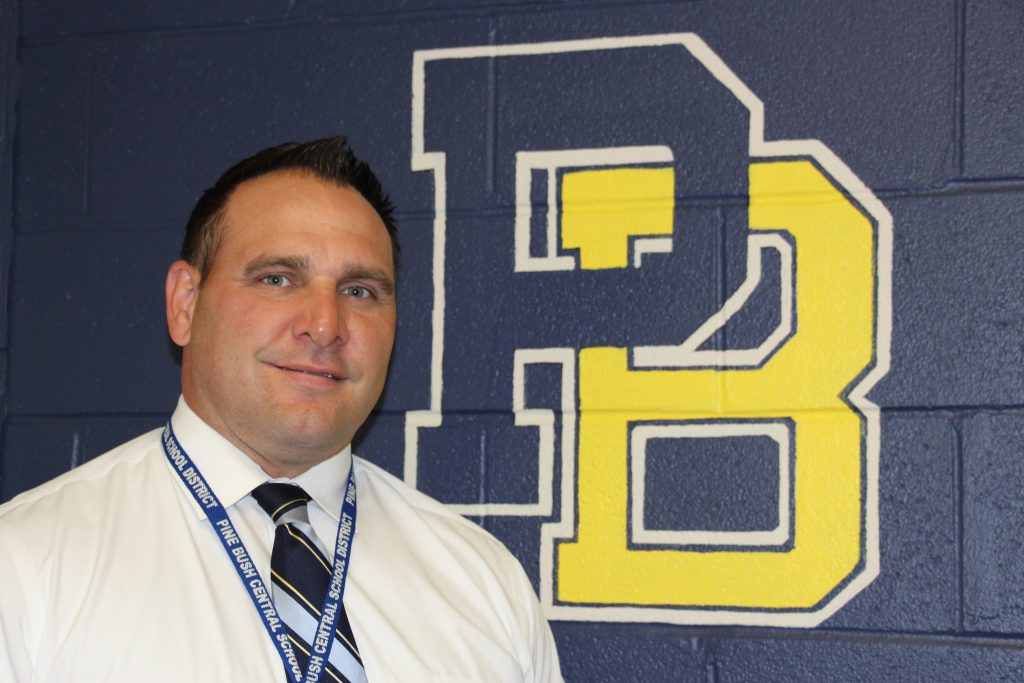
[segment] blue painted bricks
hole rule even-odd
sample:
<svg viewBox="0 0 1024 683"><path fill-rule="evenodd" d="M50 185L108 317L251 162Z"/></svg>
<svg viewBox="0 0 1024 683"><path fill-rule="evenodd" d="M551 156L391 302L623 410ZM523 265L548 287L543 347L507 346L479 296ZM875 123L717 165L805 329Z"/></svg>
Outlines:
<svg viewBox="0 0 1024 683"><path fill-rule="evenodd" d="M84 4L60 0L0 4L0 376L3 406L0 501L163 422L178 396L178 370L164 326L163 281L194 199L233 161L275 142L344 133L375 169L396 202L404 258L399 280L399 327L389 387L355 450L465 512L510 546L553 611L565 678L570 681L1018 680L1024 675L1024 598L1020 586L1024 532L1024 343L1024 4L1010 0L897 0L887 3L803 0L652 2L483 2L412 0L345 3L263 0L230 10L200 2ZM751 148L751 129L768 142L815 140L864 187L839 192L882 235L868 193L891 215L891 264L876 262L871 297L891 286L891 329L878 327L871 363L890 365L865 398L878 405L877 479L872 481L870 421L854 389L869 371L845 378L829 410L850 409L859 427L859 554L848 574L878 575L845 594L852 577L806 609L782 597L771 607L685 601L708 580L694 573L670 576L674 598L645 605L607 590L607 603L573 600L572 574L559 575L559 543L570 545L586 512L587 471L600 483L618 465L629 486L610 504L633 558L762 551L769 560L801 547L802 432L787 420L725 412L700 424L772 422L793 438L785 448L764 435L714 444L657 434L637 471L639 450L624 442L620 464L595 466L596 454L580 446L602 410L588 413L585 348L681 344L741 290L749 275L750 164L781 161ZM673 170L668 242L634 231L620 243L629 263L616 270L583 267L586 247L566 247L567 176L623 167ZM700 348L721 351L755 345L784 320L785 259L777 255L763 260L764 279L739 313ZM570 59L536 45L666 34L695 34L724 68L715 72L706 53L625 51ZM763 547L712 534L778 524L788 537ZM474 47L481 58L430 62L417 91L417 61L433 50ZM628 424L664 427L687 423L658 404ZM641 542L644 529L690 532L698 524L702 541ZM754 124L725 70L763 105L763 129ZM821 623L787 628L786 615L821 610ZM796 305L789 339L806 331L813 314ZM769 585L761 559L750 559L749 585ZM508 45L532 45L535 57L495 56ZM436 157L416 158L416 150L446 154L446 175L432 173ZM516 265L519 258L563 263L543 272ZM707 399L728 407L731 388L723 380ZM583 149L617 152L570 163L566 154ZM626 147L647 149L640 162L617 155ZM532 208L517 238L517 215L524 204ZM810 284L807 276L792 285L796 302ZM841 348L851 338L841 329L828 339ZM839 187L843 178L807 152ZM845 275L831 273L839 301ZM548 165L537 153L562 154ZM425 118L417 140L417 106Z"/></svg>

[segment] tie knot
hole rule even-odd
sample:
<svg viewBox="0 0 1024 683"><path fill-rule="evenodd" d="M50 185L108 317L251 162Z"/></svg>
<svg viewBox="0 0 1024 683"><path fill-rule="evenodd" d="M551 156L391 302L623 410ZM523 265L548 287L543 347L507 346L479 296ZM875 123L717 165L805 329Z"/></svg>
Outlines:
<svg viewBox="0 0 1024 683"><path fill-rule="evenodd" d="M252 496L276 524L292 521L283 517L289 512L295 510L301 512L301 517L305 518L305 506L312 499L300 486L292 484L278 483L271 482L260 485L252 491Z"/></svg>

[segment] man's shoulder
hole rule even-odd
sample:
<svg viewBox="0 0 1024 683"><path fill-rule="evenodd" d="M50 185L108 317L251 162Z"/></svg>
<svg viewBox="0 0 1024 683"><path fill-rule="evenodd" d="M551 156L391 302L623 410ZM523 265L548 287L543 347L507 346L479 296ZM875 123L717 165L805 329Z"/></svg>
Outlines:
<svg viewBox="0 0 1024 683"><path fill-rule="evenodd" d="M62 510L73 512L76 505L91 500L100 500L115 494L119 482L131 482L138 468L151 466L157 460L147 457L160 447L160 429L155 429L122 444L34 488L20 494L0 506L0 520L12 525L20 519Z"/></svg>
<svg viewBox="0 0 1024 683"><path fill-rule="evenodd" d="M438 523L450 524L475 530L489 536L485 531L465 518L446 507L443 503L416 489L381 467L358 456L353 456L357 483L368 484L372 489L374 495L383 497L382 502L405 506L417 514L430 518L436 518ZM359 491L361 497L364 491Z"/></svg>
<svg viewBox="0 0 1024 683"><path fill-rule="evenodd" d="M374 514L394 524L401 533L410 533L412 529L420 528L427 532L450 551L458 552L460 546L465 550L482 557L490 564L513 564L518 569L519 563L503 544L486 530L447 507L443 503L412 487L382 468L362 458L354 457L355 469L359 491L360 509L368 494L370 504L379 509Z"/></svg>
<svg viewBox="0 0 1024 683"><path fill-rule="evenodd" d="M359 506L351 577L358 593L373 594L372 603L382 614L407 614L413 624L425 614L430 615L432 625L442 625L435 646L455 660L464 654L453 643L491 643L480 652L502 653L484 667L495 666L489 679L511 680L498 675L499 661L509 660L506 675L513 670L525 680L561 680L553 641L529 577L518 560L500 541L484 529L377 466L360 459L354 459ZM422 636L424 642L434 642L428 634Z"/></svg>

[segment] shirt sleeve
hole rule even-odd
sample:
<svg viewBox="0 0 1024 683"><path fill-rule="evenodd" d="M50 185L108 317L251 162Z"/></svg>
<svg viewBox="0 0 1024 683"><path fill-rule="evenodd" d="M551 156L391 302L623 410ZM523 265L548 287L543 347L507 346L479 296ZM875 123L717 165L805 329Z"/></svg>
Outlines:
<svg viewBox="0 0 1024 683"><path fill-rule="evenodd" d="M552 632L548 623L541 611L539 603L534 598L534 609L536 613L537 625L535 632L533 651L533 676L530 680L536 683L563 683L558 656Z"/></svg>
<svg viewBox="0 0 1024 683"><path fill-rule="evenodd" d="M32 660L33 646L32 622L34 617L38 617L38 609L34 615L30 606L32 598L37 594L31 581L29 556L26 548L20 537L0 520L0 609L0 682L26 682L34 680Z"/></svg>
<svg viewBox="0 0 1024 683"><path fill-rule="evenodd" d="M528 661L524 663L524 683L563 683L556 646L551 629L543 613L542 608L530 582L517 561L515 566L520 594L519 601L523 632L524 644L530 654Z"/></svg>

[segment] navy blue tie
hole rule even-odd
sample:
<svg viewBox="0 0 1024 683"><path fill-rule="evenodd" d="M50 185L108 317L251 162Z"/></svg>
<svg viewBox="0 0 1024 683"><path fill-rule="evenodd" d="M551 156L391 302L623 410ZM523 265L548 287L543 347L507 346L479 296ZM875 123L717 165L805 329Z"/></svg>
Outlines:
<svg viewBox="0 0 1024 683"><path fill-rule="evenodd" d="M275 607L286 626L301 669L305 671L309 656L310 646L315 634L332 569L328 554L309 523L307 509L310 497L301 487L292 484L266 483L253 490L252 496L277 525L271 558L272 590ZM334 680L345 683L366 683L365 673L348 617L343 605L324 680Z"/></svg>

